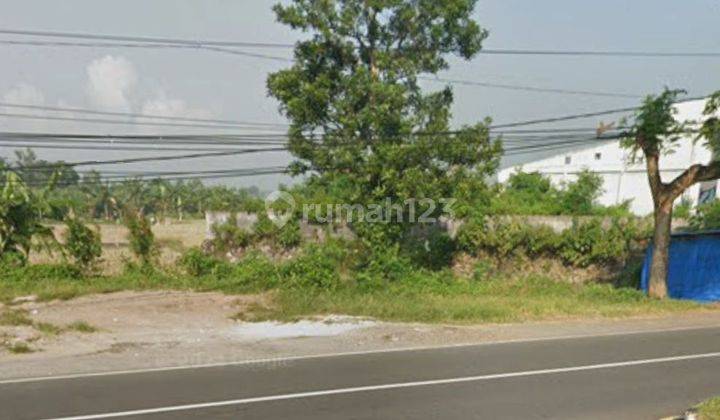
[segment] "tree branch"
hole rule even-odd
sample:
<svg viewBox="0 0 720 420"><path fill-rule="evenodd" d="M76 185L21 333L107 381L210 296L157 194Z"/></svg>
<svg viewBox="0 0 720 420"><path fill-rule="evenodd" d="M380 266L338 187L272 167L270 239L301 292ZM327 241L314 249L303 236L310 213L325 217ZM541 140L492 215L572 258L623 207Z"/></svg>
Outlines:
<svg viewBox="0 0 720 420"><path fill-rule="evenodd" d="M673 200L681 194L688 188L698 182L708 181L718 179L720 178L720 162L714 162L708 165L695 164L691 166L678 176L669 184L668 189Z"/></svg>

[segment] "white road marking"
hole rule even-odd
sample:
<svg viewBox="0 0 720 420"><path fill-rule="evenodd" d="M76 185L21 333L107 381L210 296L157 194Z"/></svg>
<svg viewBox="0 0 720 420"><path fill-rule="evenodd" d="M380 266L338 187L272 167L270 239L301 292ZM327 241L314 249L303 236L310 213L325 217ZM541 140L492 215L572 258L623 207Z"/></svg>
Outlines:
<svg viewBox="0 0 720 420"><path fill-rule="evenodd" d="M508 344L525 343L592 338L623 336L671 332L691 331L718 328L718 326L705 326L683 327L664 329L654 329L619 332L580 334L544 337L501 340L476 343L464 343L447 345L404 347L389 349L368 350L351 352L323 353L318 354L244 360L232 362L224 362L151 368L86 373L63 375L58 375L0 380L0 385L59 380L67 380L97 377L149 373L190 370L196 369L238 366L269 363L276 363L348 356L357 356L401 352L407 352L450 349Z"/></svg>
<svg viewBox="0 0 720 420"><path fill-rule="evenodd" d="M134 410L47 419L45 420L90 420L155 414L248 404L326 396L406 388L463 383L499 379L534 376L634 366L675 362L720 357L720 352L688 355L649 359L579 366L483 375L411 382L385 384L324 390L247 398L230 400Z"/></svg>

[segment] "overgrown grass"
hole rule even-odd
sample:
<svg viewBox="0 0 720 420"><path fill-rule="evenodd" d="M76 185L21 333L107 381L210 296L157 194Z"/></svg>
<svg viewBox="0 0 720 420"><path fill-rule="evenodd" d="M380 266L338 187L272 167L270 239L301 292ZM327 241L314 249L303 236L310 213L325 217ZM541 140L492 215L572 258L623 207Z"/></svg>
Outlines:
<svg viewBox="0 0 720 420"><path fill-rule="evenodd" d="M720 397L716 397L708 400L702 403L697 407L700 420L720 420Z"/></svg>
<svg viewBox="0 0 720 420"><path fill-rule="evenodd" d="M249 254L238 263L232 264L194 252L186 254L180 264L184 269L162 270L145 267L131 267L119 276L81 278L70 267L37 265L5 272L0 285L0 299L8 301L17 296L35 294L40 300L67 299L90 293L107 293L124 290L174 290L217 291L229 294L241 294L270 292L267 306L256 305L237 315L237 319L251 321L271 319L292 320L311 315L338 314L375 317L381 320L459 324L515 322L588 317L624 317L717 309L714 305L702 305L685 301L651 299L633 288L619 288L606 284L573 284L539 275L506 275L502 273L486 274L477 268L475 275L469 278L458 277L448 269L434 271L416 267L396 255L379 256L369 260L363 253L341 244L331 244L324 246L309 246L298 256L282 263L276 263L259 254ZM13 314L13 322L26 322L17 314Z"/></svg>
<svg viewBox="0 0 720 420"><path fill-rule="evenodd" d="M366 316L391 321L464 324L518 322L540 320L597 317L622 317L680 312L701 309L699 304L674 300L660 301L647 298L640 292L630 289L615 289L609 285L570 285L539 277L508 281L491 280L480 283L459 283L441 291L405 285L400 285L385 291L361 292L351 289L347 289L333 292L319 291L308 293L296 290L282 290L275 297L273 306L251 309L240 317L254 320L275 319L293 321L308 315L339 313L358 316Z"/></svg>

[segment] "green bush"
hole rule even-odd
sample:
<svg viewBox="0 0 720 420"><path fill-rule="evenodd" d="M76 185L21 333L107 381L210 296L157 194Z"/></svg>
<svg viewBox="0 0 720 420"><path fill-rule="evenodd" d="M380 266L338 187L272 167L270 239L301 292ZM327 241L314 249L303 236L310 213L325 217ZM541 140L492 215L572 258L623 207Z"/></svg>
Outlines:
<svg viewBox="0 0 720 420"><path fill-rule="evenodd" d="M427 231L418 234L414 234L404 240L402 246L402 253L407 256L414 265L433 270L438 270L450 266L453 260L457 248L456 243L447 232L436 228L432 228Z"/></svg>
<svg viewBox="0 0 720 420"><path fill-rule="evenodd" d="M65 248L68 253L77 267L84 271L93 270L102 254L102 244L99 232L88 227L80 220L74 217L69 217L66 219Z"/></svg>
<svg viewBox="0 0 720 420"><path fill-rule="evenodd" d="M348 242L340 240L329 240L320 244L311 244L304 247L299 255L283 264L280 268L279 274L282 287L327 289L331 290L339 288L348 277L348 274L354 271L356 267L354 245Z"/></svg>
<svg viewBox="0 0 720 420"><path fill-rule="evenodd" d="M300 245L302 239L301 230L299 222L295 220L291 220L278 230L275 237L277 244L286 249L290 249Z"/></svg>
<svg viewBox="0 0 720 420"><path fill-rule="evenodd" d="M603 228L601 220L595 219L583 223L575 221L572 227L563 233L560 254L565 263L575 266L584 267L598 263L616 263L623 262L630 256L632 241L637 240L639 230L633 223L622 223L617 219L613 220L609 228Z"/></svg>
<svg viewBox="0 0 720 420"><path fill-rule="evenodd" d="M695 215L690 217L690 227L692 231L715 230L720 229L720 201L717 200L712 202L698 206Z"/></svg>
<svg viewBox="0 0 720 420"><path fill-rule="evenodd" d="M189 275L197 277L205 276L219 272L218 268L227 263L214 257L207 255L197 248L191 248L182 255L178 261L178 263Z"/></svg>
<svg viewBox="0 0 720 420"><path fill-rule="evenodd" d="M141 212L127 211L125 217L125 224L128 229L128 236L130 249L142 264L147 266L152 265L152 261L157 252L155 245L155 241L150 222Z"/></svg>
<svg viewBox="0 0 720 420"><path fill-rule="evenodd" d="M247 247L252 241L252 234L248 231L238 226L235 218L234 217L226 223L213 225L211 229L213 233L212 246L216 253L223 254L238 249Z"/></svg>
<svg viewBox="0 0 720 420"><path fill-rule="evenodd" d="M560 258L565 264L574 266L583 267L593 264L616 263L624 262L633 250L633 245L647 239L649 231L642 229L639 224L630 220L626 221L616 218L612 220L608 228L604 228L601 219L596 218L584 222L574 221L572 227L559 234L547 226L535 226L519 221L506 221L498 220L486 223L476 220L471 220L462 226L458 234L458 242L463 250L472 254L482 251L499 258L507 258L513 256L527 256L532 258L543 257Z"/></svg>
<svg viewBox="0 0 720 420"><path fill-rule="evenodd" d="M384 287L391 283L402 281L407 279L413 269L412 265L408 258L401 255L398 247L383 247L364 252L364 256L358 263L358 270L356 274L356 279L357 283L361 288L366 290L377 289Z"/></svg>
<svg viewBox="0 0 720 420"><path fill-rule="evenodd" d="M462 249L473 254L481 250L501 258L513 255L526 255L532 257L538 257L544 255L552 255L557 252L560 241L559 236L550 227L530 225L521 221L507 221L497 220L486 223L474 220L462 226L458 235L458 241Z"/></svg>
<svg viewBox="0 0 720 420"><path fill-rule="evenodd" d="M293 219L289 220L285 225L279 227L268 218L267 214L263 213L259 213L257 222L253 226L254 241L266 241L273 245L286 249L290 249L298 246L302 243L302 238L299 220Z"/></svg>

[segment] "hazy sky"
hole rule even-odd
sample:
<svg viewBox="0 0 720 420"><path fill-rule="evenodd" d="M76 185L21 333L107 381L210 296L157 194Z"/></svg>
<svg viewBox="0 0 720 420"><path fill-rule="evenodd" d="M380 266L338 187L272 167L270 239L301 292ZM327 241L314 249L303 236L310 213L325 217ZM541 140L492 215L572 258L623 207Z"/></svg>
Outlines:
<svg viewBox="0 0 720 420"><path fill-rule="evenodd" d="M0 45L0 99L4 101L181 116L206 117L282 123L276 102L266 97L265 80L268 73L287 65L278 62L193 50L157 50L12 46ZM720 52L720 0L607 0L594 2L573 0L480 0L474 17L491 32L485 47L525 49ZM134 0L112 1L86 0L0 0L0 28L124 35L267 42L293 42L298 35L276 23L270 9L275 0ZM618 92L642 95L660 90L664 86L686 88L692 96L720 89L720 58L629 58L483 55L470 62L454 60L445 77L541 87ZM488 116L501 123L637 105L638 101L630 98L604 98L502 90L481 87L459 86L455 88L454 124L473 123ZM135 170L191 170L245 168L271 166L288 162L287 154L269 154L182 161L109 168ZM0 131L28 130L103 133L162 132L157 128L23 121L0 118ZM46 159L84 160L136 156L140 153L102 151L38 151ZM270 176L241 180L241 184L258 184L264 189L271 189L280 179ZM574 121L574 126L594 126L597 120ZM260 51L289 57L289 51ZM432 89L442 86L430 81L426 86ZM0 40L22 38L0 35ZM12 151L0 148L0 153L7 155Z"/></svg>

